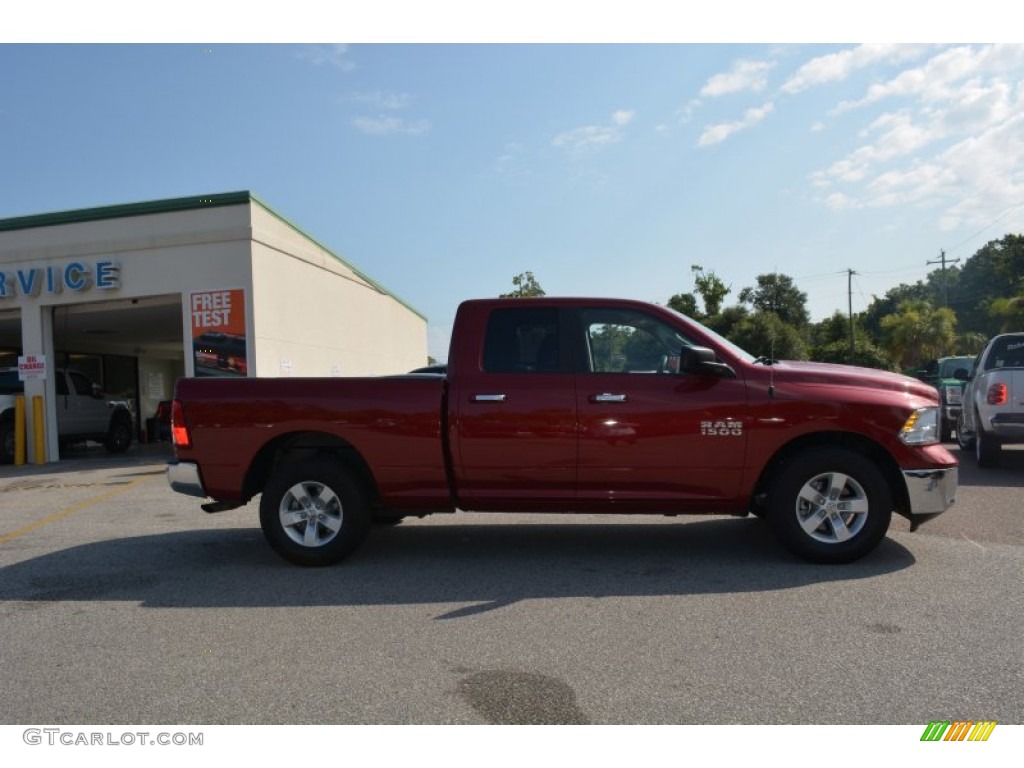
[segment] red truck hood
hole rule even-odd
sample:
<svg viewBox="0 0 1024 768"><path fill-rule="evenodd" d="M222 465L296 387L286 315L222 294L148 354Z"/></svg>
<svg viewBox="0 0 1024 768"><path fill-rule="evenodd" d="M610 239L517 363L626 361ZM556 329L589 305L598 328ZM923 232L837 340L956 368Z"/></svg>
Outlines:
<svg viewBox="0 0 1024 768"><path fill-rule="evenodd" d="M773 366L775 382L789 382L878 389L908 394L938 403L938 394L934 387L911 377L871 368L827 363L795 361L783 361Z"/></svg>

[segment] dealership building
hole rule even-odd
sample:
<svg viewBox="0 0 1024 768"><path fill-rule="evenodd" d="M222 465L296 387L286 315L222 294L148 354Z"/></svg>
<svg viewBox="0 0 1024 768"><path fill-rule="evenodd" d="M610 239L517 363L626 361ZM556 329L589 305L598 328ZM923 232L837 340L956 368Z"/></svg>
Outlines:
<svg viewBox="0 0 1024 768"><path fill-rule="evenodd" d="M59 460L57 424L61 407L52 372L63 368L83 372L109 397L127 401L136 416L136 437L149 439L158 404L171 398L176 379L194 376L327 377L395 374L427 364L426 318L247 191L180 198L0 219L0 367L20 366L27 401L42 396L46 462ZM28 406L29 457L33 455L34 416Z"/></svg>

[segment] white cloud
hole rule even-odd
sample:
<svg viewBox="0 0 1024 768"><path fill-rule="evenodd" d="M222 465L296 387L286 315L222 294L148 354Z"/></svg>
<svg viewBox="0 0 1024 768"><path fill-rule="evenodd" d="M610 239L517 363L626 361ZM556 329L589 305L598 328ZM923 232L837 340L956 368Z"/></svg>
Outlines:
<svg viewBox="0 0 1024 768"><path fill-rule="evenodd" d="M635 113L633 110L618 110L612 114L612 121L615 125L624 126L628 124L633 120Z"/></svg>
<svg viewBox="0 0 1024 768"><path fill-rule="evenodd" d="M859 134L863 143L838 160L811 175L810 182L823 193L822 201L828 208L873 208L911 204L938 207L940 227L983 226L1004 210L1024 200L1024 46L959 46L940 51L927 61L868 87L860 99L843 103L832 113L849 119L854 110L864 110L885 100L895 103L896 108L876 116Z"/></svg>
<svg viewBox="0 0 1024 768"><path fill-rule="evenodd" d="M612 114L608 123L589 125L563 132L555 136L552 142L553 146L575 153L597 149L616 143L622 139L623 135L622 129L634 120L635 112L631 110L617 110Z"/></svg>
<svg viewBox="0 0 1024 768"><path fill-rule="evenodd" d="M337 44L333 45L304 45L297 54L299 58L318 66L327 65L336 67L346 72L354 70L357 65L348 58L349 46L345 44Z"/></svg>
<svg viewBox="0 0 1024 768"><path fill-rule="evenodd" d="M744 60L737 60L730 72L718 74L710 78L700 91L700 96L715 97L742 91L761 91L767 86L767 73L775 66L775 62Z"/></svg>
<svg viewBox="0 0 1024 768"><path fill-rule="evenodd" d="M787 93L793 94L815 86L842 81L858 70L877 63L898 63L919 57L925 49L923 46L911 46L888 44L877 44L859 46L812 59L800 67L797 72L784 83L782 90Z"/></svg>
<svg viewBox="0 0 1024 768"><path fill-rule="evenodd" d="M702 147L717 144L738 132L745 130L760 122L774 110L774 105L770 101L760 107L748 109L741 120L713 125L706 128L698 140L698 146Z"/></svg>
<svg viewBox="0 0 1024 768"><path fill-rule="evenodd" d="M375 136L390 136L397 135L416 136L428 133L431 127L429 121L423 120L408 121L401 118L386 115L375 117L356 117L351 121L353 126L362 133Z"/></svg>

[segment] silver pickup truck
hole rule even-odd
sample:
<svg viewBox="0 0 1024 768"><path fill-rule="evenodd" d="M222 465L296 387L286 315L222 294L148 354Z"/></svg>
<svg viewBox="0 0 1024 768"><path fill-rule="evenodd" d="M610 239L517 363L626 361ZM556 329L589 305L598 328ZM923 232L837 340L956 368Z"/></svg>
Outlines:
<svg viewBox="0 0 1024 768"><path fill-rule="evenodd" d="M130 446L134 429L131 410L127 401L108 399L86 375L77 371L59 369L54 372L57 407L58 436L62 444L92 440L102 443L111 453L123 452ZM12 463L14 456L15 431L14 427L15 397L24 391L23 383L19 380L17 368L0 368L0 463Z"/></svg>
<svg viewBox="0 0 1024 768"><path fill-rule="evenodd" d="M980 467L995 467L999 465L1002 445L1010 443L1024 443L1024 333L1007 333L993 337L977 358L963 395L963 405L957 425L957 441L963 452L973 450Z"/></svg>

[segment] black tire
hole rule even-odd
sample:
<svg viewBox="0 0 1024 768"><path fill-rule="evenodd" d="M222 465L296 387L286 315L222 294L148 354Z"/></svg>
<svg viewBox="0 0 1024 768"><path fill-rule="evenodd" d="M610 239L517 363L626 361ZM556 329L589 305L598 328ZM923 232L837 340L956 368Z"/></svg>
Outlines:
<svg viewBox="0 0 1024 768"><path fill-rule="evenodd" d="M975 438L974 434L966 429L964 425L964 415L962 412L958 417L956 428L956 440L960 450L966 452L972 450L974 446Z"/></svg>
<svg viewBox="0 0 1024 768"><path fill-rule="evenodd" d="M833 564L853 562L872 551L886 534L891 520L893 505L892 494L884 476L875 463L864 456L843 448L813 449L798 455L781 469L770 488L767 501L766 518L782 544L799 556L812 562ZM823 500L824 504L815 504L815 499Z"/></svg>
<svg viewBox="0 0 1024 768"><path fill-rule="evenodd" d="M111 453L123 453L130 447L132 440L132 422L130 417L122 413L113 415L104 443L106 450Z"/></svg>
<svg viewBox="0 0 1024 768"><path fill-rule="evenodd" d="M283 465L276 470L263 492L260 504L260 522L267 542L283 558L298 565L316 567L334 564L348 556L361 544L369 529L371 517L363 489L345 469L328 459L321 458Z"/></svg>
<svg viewBox="0 0 1024 768"><path fill-rule="evenodd" d="M979 467L986 468L998 468L1001 462L1002 443L999 437L985 431L979 421L974 443L976 461Z"/></svg>
<svg viewBox="0 0 1024 768"><path fill-rule="evenodd" d="M10 422L0 423L0 464L8 464L13 463L15 451L15 435L14 424Z"/></svg>

